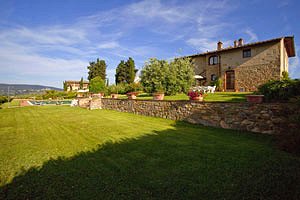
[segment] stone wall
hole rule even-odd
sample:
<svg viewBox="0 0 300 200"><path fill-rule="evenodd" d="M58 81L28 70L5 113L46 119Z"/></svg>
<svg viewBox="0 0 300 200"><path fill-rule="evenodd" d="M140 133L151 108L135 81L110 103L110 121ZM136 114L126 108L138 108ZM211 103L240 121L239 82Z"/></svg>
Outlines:
<svg viewBox="0 0 300 200"><path fill-rule="evenodd" d="M90 104L90 100L92 99L89 98L77 98L78 100L78 105L79 107L88 108Z"/></svg>
<svg viewBox="0 0 300 200"><path fill-rule="evenodd" d="M164 101L142 100L131 100L109 99L104 98L102 101L102 108L124 112L128 112L142 115L158 117L176 120L183 120L191 123L224 128L228 129L243 130L268 134L282 134L293 128L300 128L296 120L299 120L300 110L297 106L298 105L283 103L262 104L240 103L197 102L189 101Z"/></svg>
<svg viewBox="0 0 300 200"><path fill-rule="evenodd" d="M101 104L101 98L95 98L91 100L89 105L89 109L92 110L97 109L101 109L102 107L101 106L102 102Z"/></svg>

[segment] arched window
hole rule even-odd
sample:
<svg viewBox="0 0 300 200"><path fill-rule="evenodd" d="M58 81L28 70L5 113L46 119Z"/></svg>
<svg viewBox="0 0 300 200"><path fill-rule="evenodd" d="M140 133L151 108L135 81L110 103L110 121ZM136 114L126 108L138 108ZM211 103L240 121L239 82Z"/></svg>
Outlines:
<svg viewBox="0 0 300 200"><path fill-rule="evenodd" d="M210 56L209 59L209 65L213 65L218 64L218 56L214 55L216 56Z"/></svg>

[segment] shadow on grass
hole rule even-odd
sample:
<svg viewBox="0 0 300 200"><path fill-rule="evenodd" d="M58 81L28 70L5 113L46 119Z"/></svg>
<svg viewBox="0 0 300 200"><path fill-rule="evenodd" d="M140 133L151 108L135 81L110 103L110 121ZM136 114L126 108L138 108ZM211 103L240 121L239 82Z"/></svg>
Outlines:
<svg viewBox="0 0 300 200"><path fill-rule="evenodd" d="M125 139L117 143L107 143L90 152L82 152L71 158L62 158L47 161L41 168L33 168L14 178L12 182L0 188L0 199L296 199L300 197L300 160L287 154L272 149L269 137L239 132L193 125L181 122L177 122L173 129L150 134L134 139Z"/></svg>

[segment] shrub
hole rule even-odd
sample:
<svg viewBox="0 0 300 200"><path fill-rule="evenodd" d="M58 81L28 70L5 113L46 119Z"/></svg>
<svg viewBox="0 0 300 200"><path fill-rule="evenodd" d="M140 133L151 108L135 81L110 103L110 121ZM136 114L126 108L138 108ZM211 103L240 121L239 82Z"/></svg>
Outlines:
<svg viewBox="0 0 300 200"><path fill-rule="evenodd" d="M0 96L0 104L2 104L8 102L8 98L5 96Z"/></svg>
<svg viewBox="0 0 300 200"><path fill-rule="evenodd" d="M259 93L264 95L266 101L287 101L292 98L299 96L300 92L300 81L298 80L284 79L282 80L272 80L258 87L258 91Z"/></svg>
<svg viewBox="0 0 300 200"><path fill-rule="evenodd" d="M215 80L211 82L211 86L216 86L216 90L219 91L221 90L222 86L222 79L218 77L217 76L216 80Z"/></svg>
<svg viewBox="0 0 300 200"><path fill-rule="evenodd" d="M130 83L132 84L127 84L125 85L125 89L126 93L131 92L135 92L142 91L143 89L142 85L139 83Z"/></svg>
<svg viewBox="0 0 300 200"><path fill-rule="evenodd" d="M90 81L89 90L90 92L95 93L105 92L106 90L106 86L104 80L99 76L98 76L94 78Z"/></svg>

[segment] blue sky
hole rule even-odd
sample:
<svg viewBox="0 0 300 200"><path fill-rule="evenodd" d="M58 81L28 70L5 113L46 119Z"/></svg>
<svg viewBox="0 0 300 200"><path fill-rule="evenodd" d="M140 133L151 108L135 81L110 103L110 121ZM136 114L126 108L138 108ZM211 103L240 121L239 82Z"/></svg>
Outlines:
<svg viewBox="0 0 300 200"><path fill-rule="evenodd" d="M300 14L300 2L296 0L280 0L269 1L265 0L221 1L162 1L157 0L143 1L121 1L112 0L108 1L80 0L56 0L47 1L40 0L12 1L0 0L0 83L14 83L37 84L62 87L62 80L78 80L82 77L86 78L88 62L99 58L105 60L108 66L107 73L110 83L114 82L115 69L120 61L132 56L135 61L137 68L141 69L145 61L152 57L167 59L216 49L216 44L219 40L223 42L225 47L233 44L233 40L243 37L246 43L291 35L295 35L296 57L289 59L289 73L294 78L300 78L300 64L299 60L300 50L300 28L299 24Z"/></svg>

